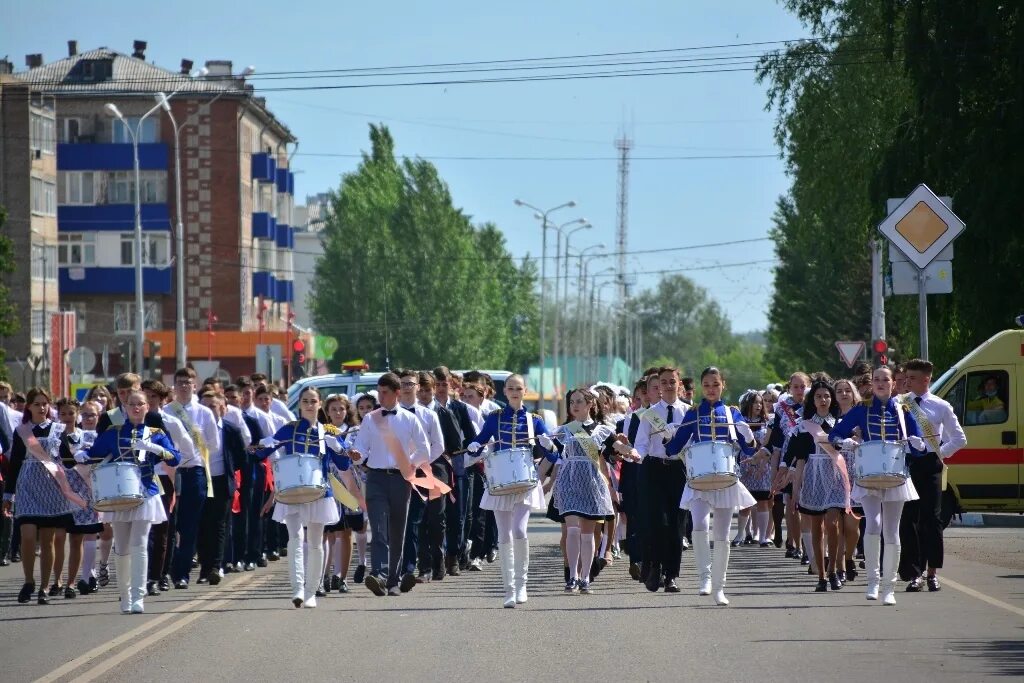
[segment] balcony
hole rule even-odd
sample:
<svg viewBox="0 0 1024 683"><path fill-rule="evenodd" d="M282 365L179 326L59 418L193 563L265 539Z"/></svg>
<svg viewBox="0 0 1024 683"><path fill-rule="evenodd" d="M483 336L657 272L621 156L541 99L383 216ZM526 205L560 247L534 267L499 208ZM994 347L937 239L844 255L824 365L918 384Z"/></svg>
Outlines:
<svg viewBox="0 0 1024 683"><path fill-rule="evenodd" d="M133 145L124 143L60 143L57 147L57 171L104 170L134 170ZM167 170L169 162L168 145L161 143L143 143L139 146L139 160L140 170Z"/></svg>
<svg viewBox="0 0 1024 683"><path fill-rule="evenodd" d="M278 193L286 194L290 194L291 192L289 188L289 178L294 176L289 172L287 168L278 168L276 172L276 188Z"/></svg>
<svg viewBox="0 0 1024 683"><path fill-rule="evenodd" d="M276 292L276 288L275 281L272 274L268 272L255 272L253 275L253 297L256 298L261 296L267 299L274 299Z"/></svg>
<svg viewBox="0 0 1024 683"><path fill-rule="evenodd" d="M269 154L265 153L252 154L251 169L251 174L252 180L259 182L274 183L276 179L277 171L276 159Z"/></svg>
<svg viewBox="0 0 1024 683"><path fill-rule="evenodd" d="M134 267L60 267L59 272L59 284L61 295L130 295L135 293ZM143 267L143 288L146 295L169 295L172 290L172 268L163 268Z"/></svg>
<svg viewBox="0 0 1024 683"><path fill-rule="evenodd" d="M275 301L282 303L290 303L294 301L294 284L292 281L284 280L276 280L276 286Z"/></svg>
<svg viewBox="0 0 1024 683"><path fill-rule="evenodd" d="M279 248L286 249L294 249L295 243L294 228L283 224L278 224L276 227L276 244Z"/></svg>
<svg viewBox="0 0 1024 683"><path fill-rule="evenodd" d="M96 205L58 205L57 210L58 231L63 232L76 232L99 231L124 232L133 230L135 222L135 207L131 204L100 204ZM168 204L141 204L141 215L143 230L170 230Z"/></svg>
<svg viewBox="0 0 1024 683"><path fill-rule="evenodd" d="M276 221L269 212L256 212L252 214L252 235L253 239L275 240L276 232Z"/></svg>

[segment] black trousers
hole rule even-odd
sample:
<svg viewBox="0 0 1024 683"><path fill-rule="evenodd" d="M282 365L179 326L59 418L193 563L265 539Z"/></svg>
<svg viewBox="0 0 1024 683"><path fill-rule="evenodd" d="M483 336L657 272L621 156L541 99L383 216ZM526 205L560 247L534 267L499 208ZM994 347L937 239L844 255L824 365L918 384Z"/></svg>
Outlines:
<svg viewBox="0 0 1024 683"><path fill-rule="evenodd" d="M168 521L151 526L149 538L150 542L148 572L148 581L158 581L164 576L170 574L170 570L172 558L174 530L174 516L169 509L174 492L172 479L165 475L160 475L161 484L164 492L161 496L161 502L167 514Z"/></svg>
<svg viewBox="0 0 1024 683"><path fill-rule="evenodd" d="M436 499L425 501L425 508L420 530L420 537L419 566L424 570L428 569L433 573L439 574L444 564L444 548L447 526L447 495ZM437 480L446 483L452 483L452 467L444 458L440 458L431 464L432 473Z"/></svg>
<svg viewBox="0 0 1024 683"><path fill-rule="evenodd" d="M206 500L201 516L197 544L197 550L200 567L200 576L206 576L212 571L221 568L222 564L227 522L230 511L231 498L228 487L228 474L212 476L212 485L213 497Z"/></svg>
<svg viewBox="0 0 1024 683"><path fill-rule="evenodd" d="M924 574L927 568L942 569L944 556L943 531L941 520L941 485L942 461L935 452L916 458L910 458L910 475L920 500L907 502L904 506L900 522L900 537L901 551L899 573L904 580L910 580Z"/></svg>
<svg viewBox="0 0 1024 683"><path fill-rule="evenodd" d="M623 462L621 466L619 485L619 489L621 496L621 510L627 517L626 535L623 545L629 557L630 563L640 564L643 556L641 538L642 521L641 508L643 497L641 491L641 465L636 463Z"/></svg>
<svg viewBox="0 0 1024 683"><path fill-rule="evenodd" d="M683 533L682 516L679 504L685 484L685 469L682 461L676 460L671 461L647 456L641 466L642 486L644 490L642 534L645 560L655 570L660 569L660 573L667 579L679 578Z"/></svg>
<svg viewBox="0 0 1024 683"><path fill-rule="evenodd" d="M488 521L487 516L488 510L480 509L480 502L486 486L484 475L477 467L466 469L470 473L471 489L471 509L467 517L467 524L471 525L468 538L471 542L470 555L471 559L485 558L491 548L487 537Z"/></svg>
<svg viewBox="0 0 1024 683"><path fill-rule="evenodd" d="M242 504L242 510L246 517L246 533L245 552L236 555L236 561L243 561L247 563L255 563L262 557L265 541L267 517L262 514L262 509L270 495L266 490L267 481L264 466L260 463L255 466L255 473L248 498L243 493ZM273 550L277 550L276 544Z"/></svg>

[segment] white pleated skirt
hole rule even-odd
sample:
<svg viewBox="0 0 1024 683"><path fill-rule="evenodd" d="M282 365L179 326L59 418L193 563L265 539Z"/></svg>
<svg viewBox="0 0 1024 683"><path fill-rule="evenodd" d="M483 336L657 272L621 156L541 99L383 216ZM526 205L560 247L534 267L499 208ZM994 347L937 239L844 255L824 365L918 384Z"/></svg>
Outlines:
<svg viewBox="0 0 1024 683"><path fill-rule="evenodd" d="M511 511L518 505L526 505L535 511L545 511L547 507L542 487L539 483L531 489L521 494L494 496L485 490L481 499L480 508L493 511Z"/></svg>
<svg viewBox="0 0 1024 683"><path fill-rule="evenodd" d="M279 502L275 503L272 519L277 522L286 523L286 517L297 518L304 525L311 523L317 523L325 525L337 524L340 518L337 504L332 496L320 498L313 502L300 504L287 504Z"/></svg>
<svg viewBox="0 0 1024 683"><path fill-rule="evenodd" d="M141 505L133 509L99 513L99 521L104 523L121 522L147 521L153 524L158 524L168 521L160 495L155 494L147 497Z"/></svg>
<svg viewBox="0 0 1024 683"><path fill-rule="evenodd" d="M862 487L855 483L853 484L851 494L851 500L857 502L861 502L866 498L872 498L879 499L883 502L909 501L918 500L919 496L913 484L912 480L908 477L903 485L887 489L872 489Z"/></svg>
<svg viewBox="0 0 1024 683"><path fill-rule="evenodd" d="M738 482L726 488L715 490L693 490L687 482L679 504L680 509L690 509L690 504L695 500L701 500L705 502L711 507L717 509L726 508L730 509L745 508L755 505L756 501L747 489L742 483Z"/></svg>

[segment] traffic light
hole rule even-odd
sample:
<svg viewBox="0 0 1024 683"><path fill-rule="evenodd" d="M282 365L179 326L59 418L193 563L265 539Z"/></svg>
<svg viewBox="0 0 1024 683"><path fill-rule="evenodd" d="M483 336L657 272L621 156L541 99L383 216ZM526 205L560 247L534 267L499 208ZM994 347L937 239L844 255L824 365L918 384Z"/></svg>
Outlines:
<svg viewBox="0 0 1024 683"><path fill-rule="evenodd" d="M132 352L133 342L130 340L124 340L118 343L118 348L120 356L120 362L121 372L130 372L134 366L132 356Z"/></svg>
<svg viewBox="0 0 1024 683"><path fill-rule="evenodd" d="M305 342L301 339L295 339L292 343L292 367L291 380L294 381L305 376L306 348Z"/></svg>
<svg viewBox="0 0 1024 683"><path fill-rule="evenodd" d="M878 339L873 342L872 347L876 360L876 365L880 367L888 365L889 361L888 355L889 351L888 343L883 339Z"/></svg>
<svg viewBox="0 0 1024 683"><path fill-rule="evenodd" d="M162 359L160 355L161 343L157 341L147 340L145 344L146 352L146 362L145 367L147 372L152 379L160 379L161 365Z"/></svg>

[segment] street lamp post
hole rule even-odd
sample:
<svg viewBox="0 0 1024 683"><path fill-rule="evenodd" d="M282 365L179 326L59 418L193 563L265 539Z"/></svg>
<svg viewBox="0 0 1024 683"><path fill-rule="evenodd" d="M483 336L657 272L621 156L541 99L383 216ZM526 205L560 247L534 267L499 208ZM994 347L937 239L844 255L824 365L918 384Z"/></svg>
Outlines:
<svg viewBox="0 0 1024 683"><path fill-rule="evenodd" d="M568 293L569 251L571 235L580 230L590 229L593 225L581 218L559 226L559 235L566 226L579 223L579 226L566 232L564 256L561 260L563 268L562 285L563 295L561 299L561 304L556 307L556 317L554 346L555 366L561 373L563 364L565 365L565 375L568 376L568 363L566 359L568 354L568 338L566 337L565 349L561 349L561 308L568 305ZM556 279L556 293L558 284ZM556 294L556 303L559 298Z"/></svg>
<svg viewBox="0 0 1024 683"><path fill-rule="evenodd" d="M143 256L143 240L141 214L141 179L139 157L139 140L142 124L146 118L162 107L161 103L157 103L139 119L134 131L116 105L108 102L105 106L106 111L121 122L131 138L133 149L133 161L135 180L135 217L134 240L135 302L135 360L136 372L141 375L145 372L143 353L145 319L142 260Z"/></svg>
<svg viewBox="0 0 1024 683"><path fill-rule="evenodd" d="M185 268L184 235L182 204L180 152L180 132L192 117L188 117L179 125L173 115L169 101L185 86L181 86L169 95L160 92L156 93L157 102L167 114L171 121L174 134L176 217L175 249L176 255L176 318L175 343L176 367L185 367L187 362L185 303ZM200 78L208 74L208 69L203 67L190 77ZM225 94L232 91L224 90L207 103L207 108ZM243 78L251 74L256 70L250 65L240 74Z"/></svg>
<svg viewBox="0 0 1024 683"><path fill-rule="evenodd" d="M592 249L605 249L604 243L587 247L576 254L577 260L577 283L578 287L576 307L576 333L574 373L578 379L581 375L581 358L586 350L586 346L584 337L586 321L586 316L584 312L584 306L586 299L586 287L587 279L585 267L589 264L590 260L604 257L604 254L597 254L585 260L584 256Z"/></svg>
<svg viewBox="0 0 1024 683"><path fill-rule="evenodd" d="M530 208L535 211L536 215L542 222L541 286L540 317L540 330L539 407L543 410L545 405L544 394L544 385L546 358L546 320L545 309L547 289L546 270L546 253L547 229L549 225L548 216L552 213L563 208L572 208L577 204L572 200L554 207L545 211L538 208L519 199L514 199L514 205Z"/></svg>
<svg viewBox="0 0 1024 683"><path fill-rule="evenodd" d="M588 325L585 331L585 337L587 338L588 354L588 366L587 370L588 380L592 377L596 376L598 369L595 359L596 349L596 324L595 317L598 312L595 307L595 301L597 297L597 286L596 282L597 278L615 272L615 268L609 267L591 276L590 277L590 298L588 318ZM599 308L599 301L597 305Z"/></svg>

